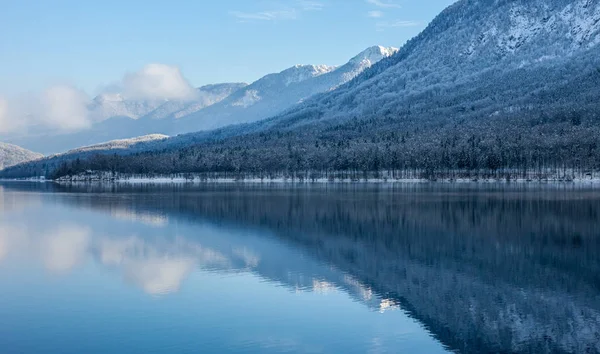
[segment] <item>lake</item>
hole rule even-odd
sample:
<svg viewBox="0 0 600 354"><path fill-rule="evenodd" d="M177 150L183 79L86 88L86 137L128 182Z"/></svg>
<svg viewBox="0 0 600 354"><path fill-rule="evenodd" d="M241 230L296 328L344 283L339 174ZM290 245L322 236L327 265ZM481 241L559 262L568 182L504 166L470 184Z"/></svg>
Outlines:
<svg viewBox="0 0 600 354"><path fill-rule="evenodd" d="M0 353L440 353L449 352L600 353L600 188L568 184L467 184L227 185L62 185L47 183L5 183L0 185Z"/></svg>

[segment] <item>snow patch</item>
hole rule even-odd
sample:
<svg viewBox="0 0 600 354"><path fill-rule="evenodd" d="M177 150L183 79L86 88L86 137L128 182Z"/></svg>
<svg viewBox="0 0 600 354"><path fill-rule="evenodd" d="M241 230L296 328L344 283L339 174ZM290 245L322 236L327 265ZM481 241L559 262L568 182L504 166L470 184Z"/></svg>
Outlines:
<svg viewBox="0 0 600 354"><path fill-rule="evenodd" d="M259 94L258 90L246 90L244 96L240 99L233 103L232 106L234 106L246 108L255 104L261 100L261 96Z"/></svg>

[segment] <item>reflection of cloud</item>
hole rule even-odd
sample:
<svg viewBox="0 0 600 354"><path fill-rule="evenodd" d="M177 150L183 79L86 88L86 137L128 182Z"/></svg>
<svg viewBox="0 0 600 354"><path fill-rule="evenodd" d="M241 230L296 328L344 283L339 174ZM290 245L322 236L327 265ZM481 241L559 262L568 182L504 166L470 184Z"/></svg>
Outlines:
<svg viewBox="0 0 600 354"><path fill-rule="evenodd" d="M98 241L97 246L100 262L104 265L118 268L122 271L126 279L139 286L147 293L155 295L166 294L178 291L183 281L196 266L211 268L212 267L226 269L230 267L230 260L222 254L197 244L193 244L179 240L166 244L160 242L156 244L150 243L146 240L138 237L130 237L118 239L105 238Z"/></svg>
<svg viewBox="0 0 600 354"><path fill-rule="evenodd" d="M43 255L44 264L48 270L56 272L63 272L71 270L75 266L81 263L85 260L87 251L89 250L90 240L90 230L79 226L68 225L70 226L63 226L46 236L41 244L41 251Z"/></svg>
<svg viewBox="0 0 600 354"><path fill-rule="evenodd" d="M41 237L35 237L37 234L31 234L29 228L23 224L8 224L7 220L0 220L5 225L0 225L0 260L5 258L10 253L17 252L17 256L41 260L45 268L50 271L59 273L66 272L85 261L90 244L91 239L90 230L84 227L73 225L69 225L61 226L50 231L38 234Z"/></svg>
<svg viewBox="0 0 600 354"><path fill-rule="evenodd" d="M134 210L124 209L119 208L115 210L111 210L111 215L117 219L127 221L136 221L149 226L158 227L163 227L167 225L168 221L168 217L159 214L155 214L148 212L138 212Z"/></svg>
<svg viewBox="0 0 600 354"><path fill-rule="evenodd" d="M166 258L158 258L142 260L127 264L125 271L125 276L132 281L140 286L146 292L150 294L157 295L166 294L178 291L182 282L192 270L194 267L194 260L189 258L176 259Z"/></svg>
<svg viewBox="0 0 600 354"><path fill-rule="evenodd" d="M146 292L154 295L171 293L177 291L185 278L192 270L196 262L192 255L183 255L174 251L175 256L166 254L171 250L160 250L147 244L141 239L134 237L118 240L110 239L100 240L99 250L101 263L108 266L116 266L122 270L126 279L139 286Z"/></svg>
<svg viewBox="0 0 600 354"><path fill-rule="evenodd" d="M8 247L9 249L8 241L8 237L6 229L4 227L0 226L0 261L1 261L5 258L8 253Z"/></svg>
<svg viewBox="0 0 600 354"><path fill-rule="evenodd" d="M241 248L238 248L233 250L233 254L236 256L240 257L245 263L247 268L255 268L259 265L260 261L260 256L254 252L250 250L245 247Z"/></svg>
<svg viewBox="0 0 600 354"><path fill-rule="evenodd" d="M6 258L9 254L19 250L28 249L29 239L26 226L21 225L16 225L10 224L10 219L2 217L6 215L0 215L0 261Z"/></svg>

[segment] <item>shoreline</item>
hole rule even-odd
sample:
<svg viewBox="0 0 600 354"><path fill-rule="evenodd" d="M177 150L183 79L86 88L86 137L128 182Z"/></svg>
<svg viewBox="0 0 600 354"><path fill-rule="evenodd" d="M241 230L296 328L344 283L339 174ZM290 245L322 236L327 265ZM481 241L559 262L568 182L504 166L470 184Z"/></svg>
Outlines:
<svg viewBox="0 0 600 354"><path fill-rule="evenodd" d="M304 185L317 184L321 185L332 184L451 184L533 184L600 185L600 178L584 179L509 179L479 179L460 178L452 179L448 178L435 180L414 178L399 179L383 178L352 179L324 178L309 179L289 178L246 178L242 179L236 178L190 178L172 176L142 177L95 178L61 178L56 180L40 178L14 179L0 179L0 182L18 183L19 182L42 183L73 184L128 184L132 185L151 184L174 185L229 184L287 184Z"/></svg>

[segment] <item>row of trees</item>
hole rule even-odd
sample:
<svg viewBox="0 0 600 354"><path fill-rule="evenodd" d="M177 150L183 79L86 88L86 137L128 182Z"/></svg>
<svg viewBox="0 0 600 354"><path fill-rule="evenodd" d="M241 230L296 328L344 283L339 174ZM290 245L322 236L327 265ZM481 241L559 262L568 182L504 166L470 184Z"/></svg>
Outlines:
<svg viewBox="0 0 600 354"><path fill-rule="evenodd" d="M179 173L203 175L207 177L250 178L265 178L284 177L304 179L321 178L359 180L365 178L411 179L418 178L565 179L600 177L600 127L596 124L595 117L581 112L561 112L553 115L542 113L527 119L517 116L496 117L459 125L455 122L434 120L417 122L399 119L353 119L340 124L287 131L262 132L170 150L140 153L132 155L100 154L84 159L63 162L53 170L45 166L42 174L54 178L73 175L88 171L108 171L129 174L168 174Z"/></svg>

